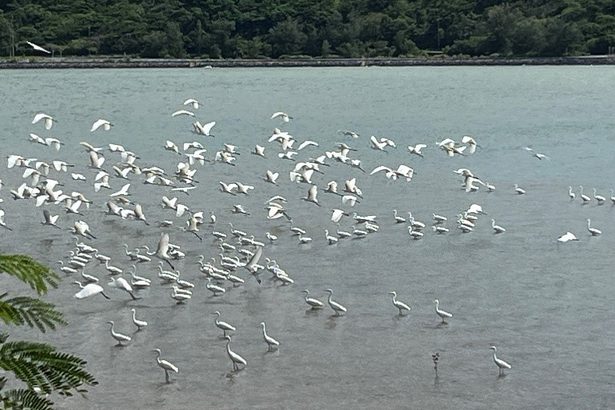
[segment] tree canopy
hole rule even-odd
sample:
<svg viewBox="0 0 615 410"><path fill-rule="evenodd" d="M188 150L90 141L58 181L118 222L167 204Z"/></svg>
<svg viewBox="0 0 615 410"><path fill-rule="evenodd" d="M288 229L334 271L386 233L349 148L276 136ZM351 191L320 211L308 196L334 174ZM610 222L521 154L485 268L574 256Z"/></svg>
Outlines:
<svg viewBox="0 0 615 410"><path fill-rule="evenodd" d="M9 335L4 329L0 334L0 368L3 372L0 378L0 402L6 409L30 409L45 410L53 408L53 403L49 395L55 393L66 396L72 396L75 392L83 394L87 391L84 386L98 384L93 376L85 370L86 362L77 356L57 351L54 346L45 343L9 340ZM35 327L42 332L55 329L57 325L66 324L61 313L51 304L30 296L11 296L7 292L0 294L0 322L6 325ZM0 255L0 272L13 276L31 287L39 295L44 295L50 287L57 287L59 278L54 272L27 256L21 255ZM24 387L5 389L5 385L19 385L19 381ZM12 373L14 380L7 378L8 373Z"/></svg>
<svg viewBox="0 0 615 410"><path fill-rule="evenodd" d="M57 55L123 55L144 57L259 58L278 58L288 56L335 56L344 57L411 56L434 52L452 55L553 56L584 54L607 54L615 44L615 2L602 0L533 0L527 1L473 0L156 0L9 0L0 11L0 55L27 55L36 53L24 41L30 41L50 49Z"/></svg>

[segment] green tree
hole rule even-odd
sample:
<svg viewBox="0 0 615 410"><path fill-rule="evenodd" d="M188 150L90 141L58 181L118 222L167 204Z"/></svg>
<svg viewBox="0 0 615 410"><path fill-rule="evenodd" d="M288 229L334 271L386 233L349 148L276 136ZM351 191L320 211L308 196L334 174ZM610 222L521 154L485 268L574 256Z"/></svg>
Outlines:
<svg viewBox="0 0 615 410"><path fill-rule="evenodd" d="M12 373L14 380L10 380L5 376L0 376L0 400L6 409L34 409L41 410L53 408L53 402L46 395L54 393L70 397L75 392L82 394L86 392L84 385L97 385L93 376L85 370L86 362L77 356L57 351L53 345L24 341L9 341L9 333L0 332L0 369L4 370L5 374ZM56 329L57 326L66 324L62 314L51 304L30 296L11 296L6 292L0 295L0 320L7 325L34 327L43 332ZM9 274L30 286L39 296L47 293L49 287L57 287L59 278L54 272L27 256L19 255L0 255L0 271ZM26 386L6 389L6 384L19 386L20 382Z"/></svg>

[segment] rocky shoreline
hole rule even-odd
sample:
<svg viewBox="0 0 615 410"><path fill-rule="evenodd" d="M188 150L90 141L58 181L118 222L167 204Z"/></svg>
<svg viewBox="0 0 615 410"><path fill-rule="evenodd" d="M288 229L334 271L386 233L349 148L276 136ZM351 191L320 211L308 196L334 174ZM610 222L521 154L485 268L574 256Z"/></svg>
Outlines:
<svg viewBox="0 0 615 410"><path fill-rule="evenodd" d="M304 58L272 59L147 59L123 57L73 57L69 58L57 57L38 57L7 59L0 59L0 69L52 69L75 68L207 68L222 67L226 68L243 67L253 68L258 67L349 67L372 66L509 66L532 65L615 65L615 54L607 56L549 57L517 58L482 57L468 58L440 57L422 58Z"/></svg>

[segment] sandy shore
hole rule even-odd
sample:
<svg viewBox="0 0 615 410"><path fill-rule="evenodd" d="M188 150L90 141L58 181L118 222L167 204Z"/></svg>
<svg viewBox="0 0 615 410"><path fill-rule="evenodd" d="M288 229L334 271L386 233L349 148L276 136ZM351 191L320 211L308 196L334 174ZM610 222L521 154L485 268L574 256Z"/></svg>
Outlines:
<svg viewBox="0 0 615 410"><path fill-rule="evenodd" d="M122 57L72 57L68 58L60 57L31 57L10 59L6 58L0 60L0 69L44 69L79 68L202 68L225 67L346 67L369 66L493 66L516 65L611 65L615 64L615 55L608 56L551 57L531 58L499 58L487 57L465 58L440 57L424 58L356 58L352 59L340 58L324 58L262 59L146 59Z"/></svg>

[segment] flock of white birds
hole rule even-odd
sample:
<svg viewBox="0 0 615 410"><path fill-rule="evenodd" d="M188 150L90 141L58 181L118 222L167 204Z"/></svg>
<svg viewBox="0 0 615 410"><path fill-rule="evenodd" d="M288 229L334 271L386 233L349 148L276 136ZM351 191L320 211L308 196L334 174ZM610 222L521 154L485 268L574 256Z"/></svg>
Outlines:
<svg viewBox="0 0 615 410"><path fill-rule="evenodd" d="M360 215L352 208L370 193L360 189L355 176L342 181L326 180L327 169L334 166L343 167L394 183L410 183L416 174L414 168L407 164L380 165L371 170L364 168L354 146L365 143L356 131L338 130L338 136L346 141L322 148L320 141L300 140L281 128L294 118L283 111L271 115L273 133L260 144L247 148L224 143L222 149L212 153L215 121L203 123L196 120L199 101L192 98L184 101L183 108L172 113L171 118L190 118L195 140L179 143L168 139L161 148L177 159L176 167L169 170L147 163L147 159L117 143L95 144L81 142L83 157L70 160L59 160L65 142L42 134L51 131L57 119L45 113L36 114L31 123L35 128L29 137L32 143L49 147L48 160L13 154L7 156L7 172L22 173L23 183L7 189L12 198L41 209L41 222L45 227L67 230L66 241L73 245L66 259L58 261L59 268L81 288L74 295L78 300L92 297L123 298L118 291L112 294L105 289L113 288L138 301L141 290L157 285L167 287L171 303L186 304L205 287L211 298L219 298L241 286L261 286L263 272L270 272L273 281L283 287L292 287L295 280L277 261L267 256L267 249L279 242L296 241L299 252L313 241L322 241L331 246L339 246L343 241L362 240L379 233L380 225L405 225L409 238L420 241L429 231L440 236L449 233L448 223L465 235L474 231L478 218L488 213L477 203L460 210L455 219L434 212L430 223L417 221L410 211L404 214L393 208L389 220L382 221L383 215ZM264 202L264 209L249 209L241 199L255 194L262 187L238 181L245 176L237 175L219 183L219 194L235 198L236 202L226 213L239 226L242 217L275 220L283 225L277 231L245 232L228 223L220 224L216 213L186 205L179 196L197 198L200 189L199 170L213 166L224 168L227 176L245 155L259 156L268 168L262 175L261 184L295 184L304 187L305 197L291 199L276 194ZM105 254L118 252L97 247L97 218L92 216L105 209L104 219L116 218L126 224L142 224L159 228L155 244L146 238L135 248L117 241L126 257L122 260L113 260ZM464 136L457 141L448 138L431 145L420 143L407 147L409 161L427 155L468 156L477 154L482 148L472 136ZM330 226L322 228L299 226L294 219L293 206L297 199L313 204L313 212L330 212ZM235 373L248 365L247 359L231 349L232 335L242 330L222 320L223 314L216 310L214 325L223 331L222 337L226 339L226 352ZM480 190L491 192L497 187L466 168L452 170L460 178L460 189L470 193ZM313 297L306 288L304 300L308 308L318 310L329 306L335 316L342 316L353 309L334 299L332 289L322 290L328 294L326 301ZM220 252L214 257L186 255L179 243L187 241L213 241ZM136 183L160 187L165 192L158 203L141 203L130 188ZM122 127L106 119L97 119L89 130L97 135L96 142L113 136L115 127ZM571 201L579 197L583 204L595 203L602 206L607 200L594 189L591 197L583 193L583 186L576 194L570 186L568 193ZM395 141L385 137L371 136L366 142L375 152L397 149ZM161 349L152 347L158 366L164 370L166 382L170 382L170 372L179 373L179 368L161 357ZM285 337L269 335L264 320L260 324L267 351L278 349ZM114 321L108 320L110 335L119 345L131 343L132 337L115 329ZM397 299L397 292L391 291L393 308L401 315L411 314L411 304ZM137 331L147 331L147 317L132 307L132 320ZM191 269L195 262L204 278L188 281L179 271ZM435 299L435 312L443 324L454 314L440 308L440 301ZM491 346L494 361L500 372L512 366L496 356L496 346ZM320 200L322 194L339 201L339 207L326 209ZM11 216L0 209L0 226L11 231ZM93 201L87 198L105 191L109 192L106 201ZM493 234L505 234L506 230L491 218ZM566 242L578 239L572 232L566 232L556 240ZM587 229L592 236L601 234L587 218ZM510 194L525 195L526 191L516 183ZM550 159L526 146L527 151L539 160ZM108 277L96 276L85 271L105 270ZM70 193L62 190L68 185L83 187ZM137 275L137 267L151 274ZM613 193L609 199L615 204Z"/></svg>

